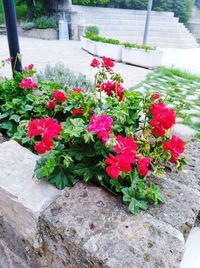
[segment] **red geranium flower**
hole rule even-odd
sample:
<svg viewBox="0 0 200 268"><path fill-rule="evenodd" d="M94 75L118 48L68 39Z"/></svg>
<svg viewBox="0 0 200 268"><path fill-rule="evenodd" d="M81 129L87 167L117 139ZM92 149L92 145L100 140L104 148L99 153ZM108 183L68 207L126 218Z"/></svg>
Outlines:
<svg viewBox="0 0 200 268"><path fill-rule="evenodd" d="M43 154L47 151L50 151L52 148L53 144L52 140L47 138L43 138L42 141L36 143L34 147L34 148L39 154Z"/></svg>
<svg viewBox="0 0 200 268"><path fill-rule="evenodd" d="M152 104L149 110L150 113L152 113L152 121L151 119L150 124L152 127L152 134L159 136L163 136L165 134L165 130L167 130L171 128L175 123L175 119L176 117L174 112L172 109L165 107L164 103L160 102L158 102Z"/></svg>
<svg viewBox="0 0 200 268"><path fill-rule="evenodd" d="M178 159L181 153L182 154L184 151L184 143L182 139L174 135L173 135L171 139L170 140L170 141L164 143L163 148L164 151L170 151L171 153L171 157L170 161L173 163L175 163Z"/></svg>
<svg viewBox="0 0 200 268"><path fill-rule="evenodd" d="M123 93L124 89L121 84L113 81L108 81L101 84L103 85L101 86L102 90L103 91L109 96L114 97L118 97L120 102L121 101L123 100ZM98 87L100 87L99 85ZM100 89L99 90L100 92Z"/></svg>
<svg viewBox="0 0 200 268"><path fill-rule="evenodd" d="M65 102L66 101L66 97L64 93L60 91L54 91L53 94L54 99L59 100L57 101Z"/></svg>
<svg viewBox="0 0 200 268"><path fill-rule="evenodd" d="M115 180L118 178L119 174L120 171L129 172L132 170L131 163L134 163L135 161L135 159L128 154L126 153L121 154L116 156L111 155L113 154L109 154L109 157L106 159L104 161L105 164L110 165L106 167L106 172L111 178Z"/></svg>
<svg viewBox="0 0 200 268"><path fill-rule="evenodd" d="M108 58L104 56L102 58L102 63L101 67L104 68L106 68L107 71L110 71L113 66L114 68L114 61L110 58Z"/></svg>
<svg viewBox="0 0 200 268"><path fill-rule="evenodd" d="M125 138L127 137L123 137L120 135L119 134L116 138L116 140L118 144L119 145L113 146L113 150L118 153L126 153L130 154L135 155L135 151L137 150L137 146L133 138L131 137Z"/></svg>
<svg viewBox="0 0 200 268"><path fill-rule="evenodd" d="M151 95L151 98L154 99L159 99L160 98L160 94L155 93Z"/></svg>
<svg viewBox="0 0 200 268"><path fill-rule="evenodd" d="M24 67L25 72L26 71L33 70L34 65L32 64L29 65Z"/></svg>
<svg viewBox="0 0 200 268"><path fill-rule="evenodd" d="M90 66L94 68L99 67L100 63L96 58L94 58L91 63Z"/></svg>
<svg viewBox="0 0 200 268"><path fill-rule="evenodd" d="M62 128L61 125L52 118L49 118L45 117L41 119L35 119L28 124L28 129L27 136L31 138L35 136L37 136L41 135L46 138L53 138L57 136L60 132Z"/></svg>
<svg viewBox="0 0 200 268"><path fill-rule="evenodd" d="M143 157L145 158L140 158L137 162L138 171L141 176L145 176L147 173L149 169L148 168L149 163L150 165L151 159L152 158L147 158Z"/></svg>
<svg viewBox="0 0 200 268"><path fill-rule="evenodd" d="M83 90L79 88L73 88L72 91L71 91L67 94L72 94L74 92L79 93L83 92Z"/></svg>
<svg viewBox="0 0 200 268"><path fill-rule="evenodd" d="M31 121L28 124L28 129L27 136L31 138L35 136L37 136L41 135L43 131L41 121L39 119L35 119Z"/></svg>
<svg viewBox="0 0 200 268"><path fill-rule="evenodd" d="M49 100L45 107L47 109L51 110L55 107L56 103L54 100Z"/></svg>
<svg viewBox="0 0 200 268"><path fill-rule="evenodd" d="M83 115L84 114L84 110L82 109L73 109L72 112L72 116L75 116L79 114Z"/></svg>

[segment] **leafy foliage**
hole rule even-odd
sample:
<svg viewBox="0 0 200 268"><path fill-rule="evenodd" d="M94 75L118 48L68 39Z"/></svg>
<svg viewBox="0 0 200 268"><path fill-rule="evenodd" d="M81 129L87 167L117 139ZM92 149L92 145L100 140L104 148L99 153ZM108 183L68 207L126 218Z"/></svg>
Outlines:
<svg viewBox="0 0 200 268"><path fill-rule="evenodd" d="M191 17L192 7L194 3L194 0L154 0L153 3L153 10L160 11L167 11L174 12L177 17L179 17L181 22L187 23L190 17ZM74 0L73 3L75 4L86 5L103 6L101 5L119 8L126 8L131 9L146 10L148 5L148 0L104 0L106 1L99 0L93 1L95 0ZM197 7L199 4L199 0L197 0L196 3Z"/></svg>
<svg viewBox="0 0 200 268"><path fill-rule="evenodd" d="M143 49L146 51L151 50L155 50L155 48L148 46L143 45L139 45L135 43L131 43L125 42L127 43L121 43L119 40L115 39L107 38L95 35L90 32L86 32L85 36L84 37L93 41L105 43L117 45L121 45L128 48L132 48Z"/></svg>
<svg viewBox="0 0 200 268"><path fill-rule="evenodd" d="M41 16L41 17L36 18L34 22L35 24L35 28L40 29L47 29L51 28L56 29L57 27L57 23L54 17Z"/></svg>
<svg viewBox="0 0 200 268"><path fill-rule="evenodd" d="M156 94L143 96L135 91L130 92L124 88L122 84L123 80L121 76L113 71L114 62L110 58L102 57L101 61L93 59L91 66L97 69L93 86L87 92L79 88L70 88L66 83L62 85L56 82L40 80L34 83L35 72L33 64L25 67L22 73L16 73L14 78L5 78L0 84L0 131L6 136L14 139L35 152L41 155L35 166L35 176L40 180L45 180L59 189L73 186L79 178L86 182L90 181L105 188L113 194L122 196L123 201L128 203L128 208L131 213L136 213L140 210L146 210L151 203L156 205L164 200L157 185L150 178L146 179L145 176L149 171L159 175L164 172L165 162L170 161L175 163L178 169L185 163L179 156L183 150L183 143L181 139L175 136L170 137L169 130L175 121L175 115L173 111L165 106L160 95ZM152 131L157 127L156 134Z"/></svg>
<svg viewBox="0 0 200 268"><path fill-rule="evenodd" d="M76 74L72 71L66 67L64 66L65 65L60 63L53 66L49 65L47 65L44 71L44 73L41 73L37 74L37 79L41 81L44 80L48 82L52 82L56 84L59 83L60 86L63 87L66 85L71 88L72 87L80 88L86 91L92 87L92 83L86 78L86 76L80 73Z"/></svg>
<svg viewBox="0 0 200 268"><path fill-rule="evenodd" d="M98 36L99 34L99 28L96 26L87 26L85 32L86 36L88 33Z"/></svg>

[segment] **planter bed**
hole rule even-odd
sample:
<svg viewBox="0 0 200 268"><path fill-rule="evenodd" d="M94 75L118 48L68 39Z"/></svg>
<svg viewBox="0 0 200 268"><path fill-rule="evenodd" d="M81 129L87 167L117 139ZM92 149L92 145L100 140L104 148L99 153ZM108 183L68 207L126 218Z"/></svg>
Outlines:
<svg viewBox="0 0 200 268"><path fill-rule="evenodd" d="M25 37L41 39L48 40L57 40L58 38L58 31L54 29L36 29L26 30L20 29L19 33L21 37L22 36Z"/></svg>
<svg viewBox="0 0 200 268"><path fill-rule="evenodd" d="M81 42L82 48L88 52L93 55L97 55L97 50L96 45L97 47L97 42L91 40L83 37L81 37Z"/></svg>
<svg viewBox="0 0 200 268"><path fill-rule="evenodd" d="M153 69L161 65L161 63L163 52L155 50L149 50L147 51L143 49L133 48L126 47L122 47L122 62L139 66L151 69Z"/></svg>
<svg viewBox="0 0 200 268"><path fill-rule="evenodd" d="M101 42L93 41L89 39L82 36L81 39L81 45L83 49L93 55L100 57L104 56L108 57L117 62L121 62L146 68L151 69L153 69L159 66L161 66L161 62L163 54L163 52L162 51L154 50L147 50L138 48L126 47L122 45L113 44Z"/></svg>
<svg viewBox="0 0 200 268"><path fill-rule="evenodd" d="M97 51L97 55L100 57L105 56L110 58L118 62L121 62L122 60L122 46L120 45L110 44L108 43L96 42Z"/></svg>

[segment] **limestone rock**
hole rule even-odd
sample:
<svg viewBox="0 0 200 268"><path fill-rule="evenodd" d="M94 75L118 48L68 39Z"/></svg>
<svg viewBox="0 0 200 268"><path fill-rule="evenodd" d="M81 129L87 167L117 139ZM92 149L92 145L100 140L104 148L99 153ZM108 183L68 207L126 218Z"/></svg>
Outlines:
<svg viewBox="0 0 200 268"><path fill-rule="evenodd" d="M64 196L60 197L51 206L47 208L41 218L40 224L43 235L44 243L48 251L61 259L70 268L90 267L123 268L143 268L150 267L154 268L171 267L179 267L184 247L184 239L181 233L170 225L159 220L146 213L141 213L135 216L128 214L126 208L121 201L103 190L92 185L86 185L82 183L77 183L76 186L67 191Z"/></svg>
<svg viewBox="0 0 200 268"><path fill-rule="evenodd" d="M168 177L158 179L158 184L162 194L165 198L165 203L157 206L150 206L148 213L169 224L181 231L186 239L191 229L194 225L197 217L200 210L200 193L189 187L183 184L174 181Z"/></svg>

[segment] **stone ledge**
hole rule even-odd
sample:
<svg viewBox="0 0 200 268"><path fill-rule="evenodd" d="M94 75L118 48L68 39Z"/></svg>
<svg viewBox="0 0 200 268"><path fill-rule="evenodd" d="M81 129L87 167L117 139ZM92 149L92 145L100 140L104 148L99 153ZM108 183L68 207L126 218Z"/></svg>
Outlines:
<svg viewBox="0 0 200 268"><path fill-rule="evenodd" d="M0 215L25 237L31 240L33 244L36 243L37 239L38 219L41 213L58 195L62 194L62 191L58 191L53 187L43 182L34 181L33 176L33 172L35 165L35 163L38 157L30 152L30 151L24 148L14 141L8 141L0 144Z"/></svg>
<svg viewBox="0 0 200 268"><path fill-rule="evenodd" d="M1 241L0 248L0 265L4 268L67 268L101 268L151 268L171 267L178 268L184 252L185 240L190 230L194 225L200 209L200 196L196 174L199 176L199 150L200 142L191 143L185 153L188 157L188 165L184 168L189 172L179 174L191 174L191 178L180 176L172 172L158 182L166 198L166 203L156 207L152 206L147 212L142 212L137 215L128 214L126 206L122 204L121 199L113 196L102 189L90 184L78 183L72 188L62 191L57 190L43 182L37 182L32 179L36 156L13 141L0 143L0 237Z"/></svg>
<svg viewBox="0 0 200 268"><path fill-rule="evenodd" d="M103 190L92 185L86 185L80 182L74 187L66 192L64 196L57 199L43 214L40 221L41 229L44 241L48 251L53 253L56 257L61 259L66 266L61 267L79 268L80 267L103 267L116 268L129 267L133 268L158 267L178 267L181 260L184 249L184 239L181 233L170 225L163 222L146 213L141 213L135 216L128 214L126 208L119 199L112 196Z"/></svg>

